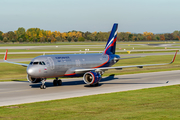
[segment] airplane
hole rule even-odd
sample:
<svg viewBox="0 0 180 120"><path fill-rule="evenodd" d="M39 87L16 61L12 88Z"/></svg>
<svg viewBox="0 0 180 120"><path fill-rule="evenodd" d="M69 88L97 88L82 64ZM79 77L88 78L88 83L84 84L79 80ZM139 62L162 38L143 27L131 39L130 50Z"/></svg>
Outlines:
<svg viewBox="0 0 180 120"><path fill-rule="evenodd" d="M31 83L37 83L41 82L42 83L40 87L42 89L46 89L46 87L45 82L47 78L55 78L53 82L53 86L62 85L62 81L57 78L62 77L83 77L84 82L88 85L93 86L98 86L103 74L106 70L113 69L121 70L121 69L125 68L129 68L133 67L142 68L145 66L152 66L165 65L173 63L176 57L177 51L176 52L171 62L169 63L155 64L137 65L123 66L111 67L120 60L123 59L135 58L137 57L122 58L118 55L115 54L116 46L117 32L118 24L114 23L108 40L104 50L102 53L86 54L65 54L47 55L43 55L36 57L28 64L19 63L8 61L7 62L7 57L8 51L7 49L4 58L4 62L20 65L26 67L27 67L27 80Z"/></svg>

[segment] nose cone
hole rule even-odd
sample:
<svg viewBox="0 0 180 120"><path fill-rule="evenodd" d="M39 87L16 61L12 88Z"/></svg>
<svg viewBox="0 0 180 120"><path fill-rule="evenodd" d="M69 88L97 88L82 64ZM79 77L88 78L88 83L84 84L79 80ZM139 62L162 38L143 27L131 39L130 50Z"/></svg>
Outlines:
<svg viewBox="0 0 180 120"><path fill-rule="evenodd" d="M27 74L32 75L33 73L33 69L32 68L28 68L27 70Z"/></svg>
<svg viewBox="0 0 180 120"><path fill-rule="evenodd" d="M26 70L28 75L33 76L37 76L38 72L38 70L34 67L28 67L27 70Z"/></svg>

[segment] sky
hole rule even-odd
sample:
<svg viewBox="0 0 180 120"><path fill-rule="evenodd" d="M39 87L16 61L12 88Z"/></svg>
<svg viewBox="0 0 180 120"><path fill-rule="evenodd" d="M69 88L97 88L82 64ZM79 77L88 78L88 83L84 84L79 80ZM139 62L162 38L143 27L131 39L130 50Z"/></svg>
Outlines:
<svg viewBox="0 0 180 120"><path fill-rule="evenodd" d="M171 33L176 30L180 30L180 0L0 0L0 31L5 32L17 30L19 27L23 27L27 30L29 28L38 28L46 30L65 32L72 31L72 30L81 31L85 32L88 31L92 32L97 31L107 32L111 30L113 23L118 23L119 26L118 29L119 32L123 32L142 33L146 31L156 33Z"/></svg>

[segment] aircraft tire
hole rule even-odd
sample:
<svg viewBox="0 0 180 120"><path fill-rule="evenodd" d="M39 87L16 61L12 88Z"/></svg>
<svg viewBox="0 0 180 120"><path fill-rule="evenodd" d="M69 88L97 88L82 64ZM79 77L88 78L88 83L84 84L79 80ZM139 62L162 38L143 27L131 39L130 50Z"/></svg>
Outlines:
<svg viewBox="0 0 180 120"><path fill-rule="evenodd" d="M54 80L53 83L54 86L57 86L58 82L57 80Z"/></svg>
<svg viewBox="0 0 180 120"><path fill-rule="evenodd" d="M41 89L46 89L46 86L45 85L41 85L40 88Z"/></svg>
<svg viewBox="0 0 180 120"><path fill-rule="evenodd" d="M58 86L61 86L62 85L62 81L60 80L57 81Z"/></svg>

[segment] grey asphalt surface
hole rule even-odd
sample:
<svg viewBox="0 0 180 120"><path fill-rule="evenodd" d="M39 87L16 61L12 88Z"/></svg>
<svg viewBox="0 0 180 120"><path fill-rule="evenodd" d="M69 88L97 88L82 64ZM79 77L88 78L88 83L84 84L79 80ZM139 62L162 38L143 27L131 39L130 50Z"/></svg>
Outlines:
<svg viewBox="0 0 180 120"><path fill-rule="evenodd" d="M18 104L35 102L42 101L59 99L63 99L67 98L85 96L99 94L116 92L123 91L133 90L147 88L164 86L180 84L180 70L179 70L174 71L158 72L146 73L134 74L124 75L114 76L104 77L101 81L99 86L98 87L94 87L86 86L81 78L62 79L64 85L60 86L53 86L52 80L48 80L46 83L47 88L45 89L39 89L40 83L36 84L32 84L28 82L24 81L4 82L0 82L0 106L13 105ZM167 83L165 82L170 81Z"/></svg>

